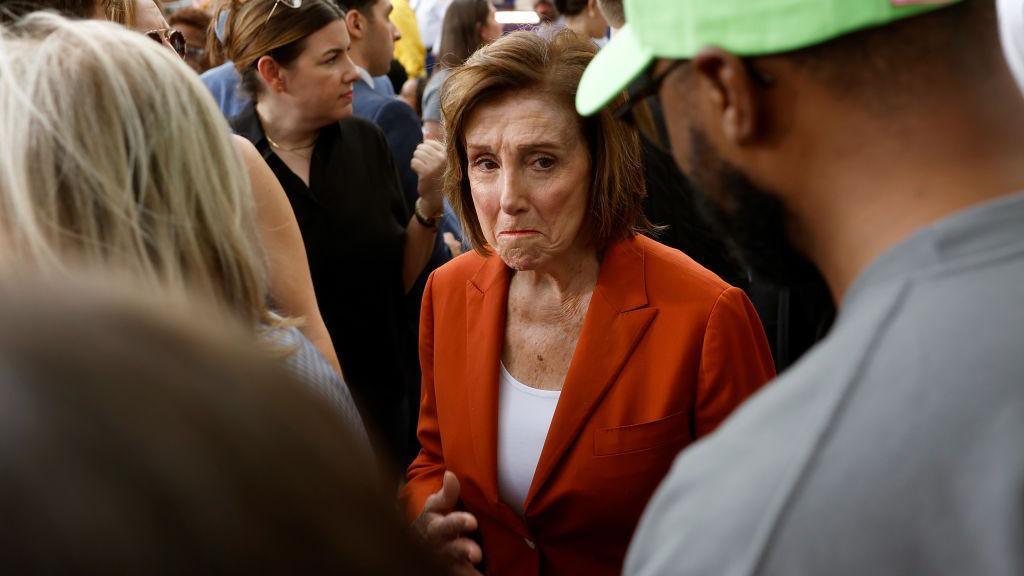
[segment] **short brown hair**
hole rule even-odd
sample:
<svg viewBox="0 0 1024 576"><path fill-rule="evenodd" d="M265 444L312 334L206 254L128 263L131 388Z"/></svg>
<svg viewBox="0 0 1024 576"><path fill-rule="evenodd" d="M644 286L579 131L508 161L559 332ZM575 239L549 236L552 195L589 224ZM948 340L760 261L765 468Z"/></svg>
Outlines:
<svg viewBox="0 0 1024 576"><path fill-rule="evenodd" d="M584 70L597 52L597 45L568 30L563 30L550 37L524 31L509 34L480 49L448 77L442 92L442 111L448 135L447 147L448 161L444 181L444 193L460 217L464 230L474 248L481 254L486 254L486 242L474 208L467 173L467 158L465 140L466 121L476 108L510 93L524 91L549 95L557 105L564 106L576 116L591 159L591 187L584 227L590 245L600 249L612 242L652 229L642 210L645 188L638 135L632 127L615 119L607 107L593 116L584 118L576 114L574 104L577 87Z"/></svg>
<svg viewBox="0 0 1024 576"><path fill-rule="evenodd" d="M190 26L205 33L209 29L211 21L211 16L208 12L192 7L187 7L176 10L168 19L168 24L172 27L180 25Z"/></svg>

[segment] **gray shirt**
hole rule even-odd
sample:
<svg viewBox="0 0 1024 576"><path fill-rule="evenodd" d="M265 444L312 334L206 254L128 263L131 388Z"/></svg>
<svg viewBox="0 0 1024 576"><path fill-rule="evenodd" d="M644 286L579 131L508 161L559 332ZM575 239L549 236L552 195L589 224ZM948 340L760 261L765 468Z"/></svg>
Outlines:
<svg viewBox="0 0 1024 576"><path fill-rule="evenodd" d="M719 430L678 457L671 472L650 501L628 553L626 575L683 574L722 575L1024 574L1024 195L1014 195L965 210L920 231L873 263L850 288L831 334L799 362L739 409Z"/></svg>
<svg viewBox="0 0 1024 576"><path fill-rule="evenodd" d="M278 328L264 333L264 337L275 344L284 347L289 353L284 359L285 366L296 379L305 384L319 396L323 398L350 429L356 442L369 448L369 442L364 425L349 389L330 363L325 359L311 342L295 327Z"/></svg>
<svg viewBox="0 0 1024 576"><path fill-rule="evenodd" d="M451 73L451 69L438 67L429 80L424 90L422 101L422 117L423 121L429 121L442 122L441 95L441 89L444 82Z"/></svg>

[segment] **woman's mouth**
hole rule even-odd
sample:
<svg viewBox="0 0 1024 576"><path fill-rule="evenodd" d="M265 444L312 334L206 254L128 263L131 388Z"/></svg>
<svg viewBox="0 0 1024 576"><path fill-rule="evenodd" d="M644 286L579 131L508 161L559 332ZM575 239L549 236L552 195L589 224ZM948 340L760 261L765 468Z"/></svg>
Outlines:
<svg viewBox="0 0 1024 576"><path fill-rule="evenodd" d="M499 237L503 236L514 237L522 237L526 236L539 234L539 232L535 230L531 229L519 229L517 230L509 230L503 231L498 234Z"/></svg>

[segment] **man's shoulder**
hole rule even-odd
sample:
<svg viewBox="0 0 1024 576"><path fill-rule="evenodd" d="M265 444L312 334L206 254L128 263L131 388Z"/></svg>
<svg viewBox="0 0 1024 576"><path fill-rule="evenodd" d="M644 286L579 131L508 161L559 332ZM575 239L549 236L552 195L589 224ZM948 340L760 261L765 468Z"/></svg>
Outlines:
<svg viewBox="0 0 1024 576"><path fill-rule="evenodd" d="M409 132L420 133L419 123L414 110L404 102L394 97L381 95L363 84L363 87L357 92L353 107L354 115L367 119L382 127L386 132L393 128Z"/></svg>
<svg viewBox="0 0 1024 576"><path fill-rule="evenodd" d="M229 61L208 70L200 75L200 80L210 89L227 87L228 86L232 87L238 84L240 79L233 63Z"/></svg>
<svg viewBox="0 0 1024 576"><path fill-rule="evenodd" d="M830 347L843 345L822 343L781 377L777 378L747 401L716 431L681 454L647 506L631 545L624 574L749 574L766 543L766 536L779 516L781 504L795 485L844 387L829 378Z"/></svg>

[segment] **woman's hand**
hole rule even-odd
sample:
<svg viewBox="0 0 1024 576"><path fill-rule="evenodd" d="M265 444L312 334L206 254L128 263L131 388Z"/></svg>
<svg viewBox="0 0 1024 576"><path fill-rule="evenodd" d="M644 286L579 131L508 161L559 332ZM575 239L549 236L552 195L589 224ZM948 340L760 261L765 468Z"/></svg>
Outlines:
<svg viewBox="0 0 1024 576"><path fill-rule="evenodd" d="M422 199L424 212L429 216L442 212L441 186L446 160L444 143L432 140L427 140L417 146L411 162L411 167L418 176L418 191Z"/></svg>
<svg viewBox="0 0 1024 576"><path fill-rule="evenodd" d="M477 520L471 513L454 510L459 498L460 486L455 474L449 471L444 474L443 487L427 499L422 512L413 525L421 537L438 555L451 574L462 576L481 576L474 566L482 560L482 550L476 542L464 535L477 529Z"/></svg>

